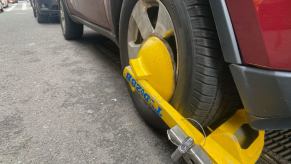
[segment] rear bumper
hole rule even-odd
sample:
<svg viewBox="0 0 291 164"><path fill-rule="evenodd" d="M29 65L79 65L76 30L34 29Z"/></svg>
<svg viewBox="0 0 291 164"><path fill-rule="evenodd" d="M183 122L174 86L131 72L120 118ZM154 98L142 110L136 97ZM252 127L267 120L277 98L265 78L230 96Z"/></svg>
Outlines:
<svg viewBox="0 0 291 164"><path fill-rule="evenodd" d="M55 17L59 17L59 10L55 10L43 9L43 8L39 10L39 14L43 16Z"/></svg>
<svg viewBox="0 0 291 164"><path fill-rule="evenodd" d="M291 128L291 72L284 72L267 70L244 66L241 66L232 64L230 67L233 76L243 103L249 114L250 118L250 123L254 128L261 129L282 129Z"/></svg>
<svg viewBox="0 0 291 164"><path fill-rule="evenodd" d="M35 8L37 8L37 12L38 11L40 15L46 16L57 17L59 16L59 7L57 1L58 0L36 0L34 1L35 5L34 3Z"/></svg>

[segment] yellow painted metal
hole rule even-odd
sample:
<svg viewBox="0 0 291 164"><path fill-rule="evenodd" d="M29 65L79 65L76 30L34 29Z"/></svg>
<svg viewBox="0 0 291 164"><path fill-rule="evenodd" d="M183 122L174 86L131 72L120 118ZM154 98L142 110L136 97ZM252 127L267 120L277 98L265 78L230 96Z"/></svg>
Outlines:
<svg viewBox="0 0 291 164"><path fill-rule="evenodd" d="M152 36L153 37L148 38L146 42L144 43L139 51L138 57L130 60L130 65L132 66L132 70L136 76L136 80L146 80L164 99L168 101L172 97L174 89L175 84L174 75L174 69L172 61L170 52L167 46L163 42L163 41L156 37Z"/></svg>
<svg viewBox="0 0 291 164"><path fill-rule="evenodd" d="M164 68L170 69L172 67L169 60L170 57L165 56L170 54L166 52L166 46L157 38L153 37L145 42L143 47L139 53L138 58L130 61L130 66L127 66L124 70L123 75L130 85L134 92L138 92L139 94L144 100L170 128L171 128L177 125L183 130L185 134L192 138L195 142L203 148L215 163L247 163L245 164L255 163L258 159L262 151L264 143L264 131L259 131L257 138L253 141L249 147L245 149L241 148L239 141L235 134L241 127L242 125L247 123L247 120L245 110L240 110L224 123L212 132L205 138L201 132L168 103L168 99L172 93L172 84L158 83L161 81L157 78L167 78L166 75L174 73L172 71L168 72ZM171 92L167 93L163 92L164 96L159 92L166 88L170 88ZM170 85L166 87L156 86L152 84ZM152 59L149 57L157 56L161 55L162 56ZM170 78L174 78L171 75ZM172 83L171 79L169 79ZM161 61L166 60L168 61Z"/></svg>
<svg viewBox="0 0 291 164"><path fill-rule="evenodd" d="M248 123L247 120L247 116L245 110L241 109L233 116L223 124L216 129L209 135L208 135L206 139L206 143L203 148L210 154L215 154L214 158L215 156L216 161L220 161L219 163L223 162L224 163L255 163L258 159L263 149L264 143L264 131L259 131L257 137L248 148L245 149L241 148L240 142L235 134L243 125ZM224 150L218 151L214 145L220 146ZM244 136L247 137L249 136Z"/></svg>

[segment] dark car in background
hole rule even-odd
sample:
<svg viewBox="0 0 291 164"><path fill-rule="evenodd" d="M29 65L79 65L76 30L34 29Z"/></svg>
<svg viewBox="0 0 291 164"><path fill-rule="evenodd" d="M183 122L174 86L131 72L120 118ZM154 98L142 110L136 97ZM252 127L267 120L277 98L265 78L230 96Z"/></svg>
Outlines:
<svg viewBox="0 0 291 164"><path fill-rule="evenodd" d="M59 6L57 0L30 0L32 8L33 8L33 13L39 23L43 23L49 20L58 20L59 18Z"/></svg>

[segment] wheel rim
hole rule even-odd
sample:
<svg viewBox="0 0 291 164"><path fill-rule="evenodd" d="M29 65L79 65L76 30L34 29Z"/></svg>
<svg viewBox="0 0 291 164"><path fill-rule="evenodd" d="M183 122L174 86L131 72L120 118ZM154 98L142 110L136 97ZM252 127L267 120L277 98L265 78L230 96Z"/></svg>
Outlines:
<svg viewBox="0 0 291 164"><path fill-rule="evenodd" d="M137 58L140 50L142 46L148 39L150 37L154 36L161 39L169 48L171 52L171 56L173 68L174 75L175 81L178 76L178 50L176 36L174 26L171 18L169 13L163 3L159 0L139 0L134 7L129 21L128 34L128 58L129 60ZM155 52L157 54L159 53Z"/></svg>
<svg viewBox="0 0 291 164"><path fill-rule="evenodd" d="M65 19L64 10L62 2L60 2L60 16L61 26L64 33L65 31Z"/></svg>

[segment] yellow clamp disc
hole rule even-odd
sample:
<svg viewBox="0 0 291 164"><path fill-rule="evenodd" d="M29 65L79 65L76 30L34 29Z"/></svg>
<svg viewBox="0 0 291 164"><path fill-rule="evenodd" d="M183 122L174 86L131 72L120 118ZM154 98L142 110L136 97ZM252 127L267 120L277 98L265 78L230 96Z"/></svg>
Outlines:
<svg viewBox="0 0 291 164"><path fill-rule="evenodd" d="M134 59L130 59L130 65L135 76L137 81L144 80L148 82L166 101L170 100L173 94L175 85L174 69L170 51L167 46L162 40L157 37L152 36L148 38L143 44L139 50L138 57Z"/></svg>

